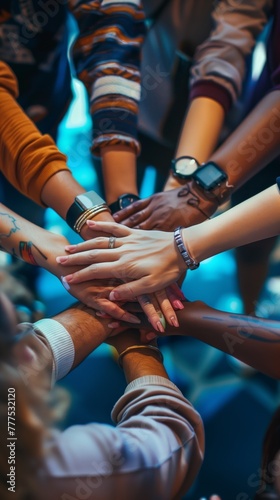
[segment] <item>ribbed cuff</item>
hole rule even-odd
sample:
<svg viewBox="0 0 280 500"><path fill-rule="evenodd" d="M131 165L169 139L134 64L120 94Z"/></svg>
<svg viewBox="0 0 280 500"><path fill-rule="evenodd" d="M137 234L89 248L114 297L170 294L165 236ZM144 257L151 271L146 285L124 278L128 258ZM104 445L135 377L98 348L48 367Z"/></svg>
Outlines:
<svg viewBox="0 0 280 500"><path fill-rule="evenodd" d="M71 369L73 365L75 353L74 345L71 337L66 329L58 322L52 319L43 319L34 323L34 328L39 330L45 337L49 344L53 354L53 377L55 381L60 379L67 375L67 374Z"/></svg>
<svg viewBox="0 0 280 500"><path fill-rule="evenodd" d="M162 386L175 390L179 393L182 394L181 392L175 384L168 379L164 377L155 375L148 375L136 379L134 380L126 387L125 392L126 393L132 390L139 388L143 386L152 385Z"/></svg>
<svg viewBox="0 0 280 500"><path fill-rule="evenodd" d="M191 89L190 94L190 100L200 97L204 97L212 99L220 104L224 109L226 114L228 112L232 104L232 98L230 94L227 89L226 89L221 85L215 82L208 80L200 80L195 82Z"/></svg>

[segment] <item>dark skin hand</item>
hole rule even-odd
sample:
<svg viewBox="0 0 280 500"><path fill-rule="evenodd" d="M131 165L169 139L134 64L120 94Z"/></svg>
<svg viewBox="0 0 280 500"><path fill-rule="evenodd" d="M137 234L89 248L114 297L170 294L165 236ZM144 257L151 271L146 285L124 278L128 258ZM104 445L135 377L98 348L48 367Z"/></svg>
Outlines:
<svg viewBox="0 0 280 500"><path fill-rule="evenodd" d="M139 228L148 230L157 229L167 231L172 231L179 226L188 227L199 223L209 218L218 209L218 200L213 197L206 197L200 188L192 181L176 189L158 193L142 200L137 201L124 209L114 214L115 221L132 228Z"/></svg>

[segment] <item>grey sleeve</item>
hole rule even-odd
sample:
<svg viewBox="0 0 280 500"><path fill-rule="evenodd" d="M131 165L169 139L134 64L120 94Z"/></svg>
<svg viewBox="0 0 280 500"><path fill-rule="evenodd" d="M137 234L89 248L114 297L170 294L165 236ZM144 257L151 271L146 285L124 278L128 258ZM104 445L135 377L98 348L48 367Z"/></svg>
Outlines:
<svg viewBox="0 0 280 500"><path fill-rule="evenodd" d="M67 499L74 493L78 496L78 490L87 494L87 499L102 500L117 498L124 500L141 500L150 498L163 500L180 499L194 481L202 462L204 450L204 434L202 421L199 415L173 383L161 377L142 377L129 385L124 394L115 405L112 415L117 425L116 427L94 423L85 425L71 427L56 436L47 456L45 480L52 498L59 498L64 494Z"/></svg>
<svg viewBox="0 0 280 500"><path fill-rule="evenodd" d="M227 109L237 98L241 91L246 69L246 57L254 47L258 36L265 26L272 11L273 0L226 0L218 2L213 14L213 18L215 26L208 39L197 48L195 55L195 63L192 69L191 86L191 98L201 96L212 97L219 101ZM220 91L221 97L217 94L217 87Z"/></svg>

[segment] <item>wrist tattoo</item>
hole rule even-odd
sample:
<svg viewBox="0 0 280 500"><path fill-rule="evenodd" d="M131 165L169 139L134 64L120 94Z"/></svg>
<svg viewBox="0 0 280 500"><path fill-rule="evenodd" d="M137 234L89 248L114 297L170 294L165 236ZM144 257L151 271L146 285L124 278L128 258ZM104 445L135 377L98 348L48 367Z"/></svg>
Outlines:
<svg viewBox="0 0 280 500"><path fill-rule="evenodd" d="M30 241L26 242L22 241L19 244L19 254L21 259L30 264L35 265L37 266L38 264L36 260L34 255L34 251L36 251L46 260L47 260L47 256L41 252L41 250L34 244Z"/></svg>

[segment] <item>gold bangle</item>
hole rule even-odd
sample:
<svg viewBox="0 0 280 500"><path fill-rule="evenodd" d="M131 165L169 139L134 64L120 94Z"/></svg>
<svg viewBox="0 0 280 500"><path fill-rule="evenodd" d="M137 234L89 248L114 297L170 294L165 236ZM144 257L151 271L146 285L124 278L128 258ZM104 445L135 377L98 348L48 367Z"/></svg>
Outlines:
<svg viewBox="0 0 280 500"><path fill-rule="evenodd" d="M157 355L160 362L163 363L164 359L162 354L158 347L149 344L145 345L134 345L127 348L119 354L118 361L118 363L121 369L123 367L122 360L125 355L135 350L143 350L141 349L151 350Z"/></svg>
<svg viewBox="0 0 280 500"><path fill-rule="evenodd" d="M86 222L89 219L96 215L105 211L108 211L110 214L110 211L107 205L103 205L101 206L95 207L87 210L78 218L74 226L74 230L78 233L80 233L83 226Z"/></svg>

